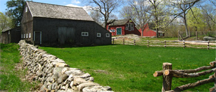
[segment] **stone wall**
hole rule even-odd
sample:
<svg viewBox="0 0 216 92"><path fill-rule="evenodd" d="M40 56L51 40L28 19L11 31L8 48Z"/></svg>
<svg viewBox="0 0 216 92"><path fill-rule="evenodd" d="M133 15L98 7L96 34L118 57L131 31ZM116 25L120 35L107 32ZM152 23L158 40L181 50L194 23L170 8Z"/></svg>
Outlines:
<svg viewBox="0 0 216 92"><path fill-rule="evenodd" d="M40 89L40 91L44 91L49 92L47 91L56 92L99 92L103 91L109 92L113 90L108 86L100 86L99 84L92 82L95 80L94 79L89 73L85 73L83 72L79 69L75 68L71 68L61 59L60 59L53 55L49 54L42 50L41 50L34 46L25 42L26 41L22 40L19 42L20 48L20 53L23 57L23 67L28 69L28 75L32 76L32 79L40 81L43 85Z"/></svg>

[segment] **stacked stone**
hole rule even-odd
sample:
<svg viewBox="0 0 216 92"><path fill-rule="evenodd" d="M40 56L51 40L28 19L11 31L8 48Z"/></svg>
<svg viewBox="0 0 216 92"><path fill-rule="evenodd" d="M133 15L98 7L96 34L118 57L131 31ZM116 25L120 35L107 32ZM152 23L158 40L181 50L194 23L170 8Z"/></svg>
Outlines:
<svg viewBox="0 0 216 92"><path fill-rule="evenodd" d="M71 68L61 59L60 59L53 55L49 54L48 55L45 51L41 50L34 46L25 42L26 41L22 40L19 42L20 48L20 53L23 57L24 58L23 62L23 66L24 68L28 68L28 75L34 77L31 79L40 81L43 85L40 90L40 91L63 92L99 92L103 91L110 92L113 90L108 86L100 86L99 84L95 83L94 84L94 79L89 73L85 73L83 72L79 69L75 68Z"/></svg>

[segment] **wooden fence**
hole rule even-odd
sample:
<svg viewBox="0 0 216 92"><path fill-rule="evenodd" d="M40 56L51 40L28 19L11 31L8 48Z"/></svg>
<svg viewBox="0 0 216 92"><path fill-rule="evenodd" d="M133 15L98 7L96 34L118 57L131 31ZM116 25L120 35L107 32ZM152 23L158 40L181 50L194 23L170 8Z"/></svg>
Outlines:
<svg viewBox="0 0 216 92"><path fill-rule="evenodd" d="M205 84L210 82L214 82L215 86L209 89L210 92L215 92L216 90L216 79L215 81L216 75L216 60L211 62L210 61L210 66L203 66L195 69L183 70L172 70L172 64L170 63L163 63L163 70L161 71L155 71L155 73L153 75L154 77L163 76L162 92L166 92L164 91L171 92L182 91ZM213 73L214 71L214 74L210 76L209 77L209 78L201 80L198 80L198 81L194 83L190 83L176 87L175 89L171 90L172 80L173 77L182 78L195 77L199 77L199 76L208 74ZM206 70L204 71L201 70ZM203 71L201 72L198 71Z"/></svg>
<svg viewBox="0 0 216 92"><path fill-rule="evenodd" d="M122 40L117 40L113 38L112 40L112 44L116 44L131 45L144 45L148 47L166 47L164 48L169 47L180 47L187 48L185 47L196 48L201 48L212 49L216 49L216 45L215 45L216 43L213 41L203 41L202 44L191 44L187 41L183 41L171 40L164 41L154 40L143 40L141 41L137 40L139 41L135 40L127 40L123 38Z"/></svg>

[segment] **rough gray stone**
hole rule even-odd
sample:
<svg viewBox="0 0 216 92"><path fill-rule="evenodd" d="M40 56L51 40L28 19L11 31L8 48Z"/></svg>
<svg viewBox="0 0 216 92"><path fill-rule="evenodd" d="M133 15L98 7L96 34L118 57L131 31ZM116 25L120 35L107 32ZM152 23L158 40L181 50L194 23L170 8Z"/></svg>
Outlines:
<svg viewBox="0 0 216 92"><path fill-rule="evenodd" d="M78 90L81 91L82 91L83 88L88 87L95 86L99 86L99 84L91 82L86 82L88 83L83 83L77 86Z"/></svg>
<svg viewBox="0 0 216 92"><path fill-rule="evenodd" d="M68 76L65 74L62 75L61 74L57 81L58 84L61 83L66 80Z"/></svg>
<svg viewBox="0 0 216 92"><path fill-rule="evenodd" d="M22 40L19 42L20 48L19 47L20 53L23 57L23 67L28 68L27 74L29 75L25 77L28 78L32 76L34 76L34 80L39 80L43 85L40 89L41 92L51 91L52 92L90 92L107 91L111 91L111 89L108 85L108 87L103 87L96 83L93 83L94 79L89 73L85 73L80 70L81 69L73 68L69 68L69 64L68 66L62 59L57 58L57 57L46 53L46 51L41 50L34 46L26 43Z"/></svg>

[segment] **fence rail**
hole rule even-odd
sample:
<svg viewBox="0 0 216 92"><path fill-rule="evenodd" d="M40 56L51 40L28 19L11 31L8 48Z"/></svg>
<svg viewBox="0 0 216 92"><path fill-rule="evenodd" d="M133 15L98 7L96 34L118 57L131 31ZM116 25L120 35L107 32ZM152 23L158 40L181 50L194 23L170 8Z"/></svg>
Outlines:
<svg viewBox="0 0 216 92"><path fill-rule="evenodd" d="M127 40L123 38L122 40L117 39L113 38L112 41L113 44L117 44L130 45L143 45L149 47L166 47L164 48L169 47L180 47L187 48L185 47L194 48L201 48L205 49L203 48L210 49L216 49L216 45L215 41L200 41L198 44L197 42L185 41L169 40L160 41L158 40L140 40L142 41L138 40Z"/></svg>
<svg viewBox="0 0 216 92"><path fill-rule="evenodd" d="M214 84L216 84L216 80L215 81L216 75L216 60L212 62L210 62L210 66L203 66L195 69L183 70L172 70L172 63L163 63L163 70L159 71L154 71L156 72L152 75L155 77L163 76L163 79L162 92L169 92L184 91L184 90L199 86L200 85L201 85L211 82L215 82ZM175 89L171 90L172 81L172 77L183 78L195 77L199 77L199 76L208 74L213 73L214 71L214 74L210 76L209 77L209 78L201 80L198 80L198 81L194 83L190 83L176 87ZM210 90L210 92L215 92L216 90L216 85L208 90ZM204 70L206 71L203 71ZM199 72L200 71L202 72Z"/></svg>

